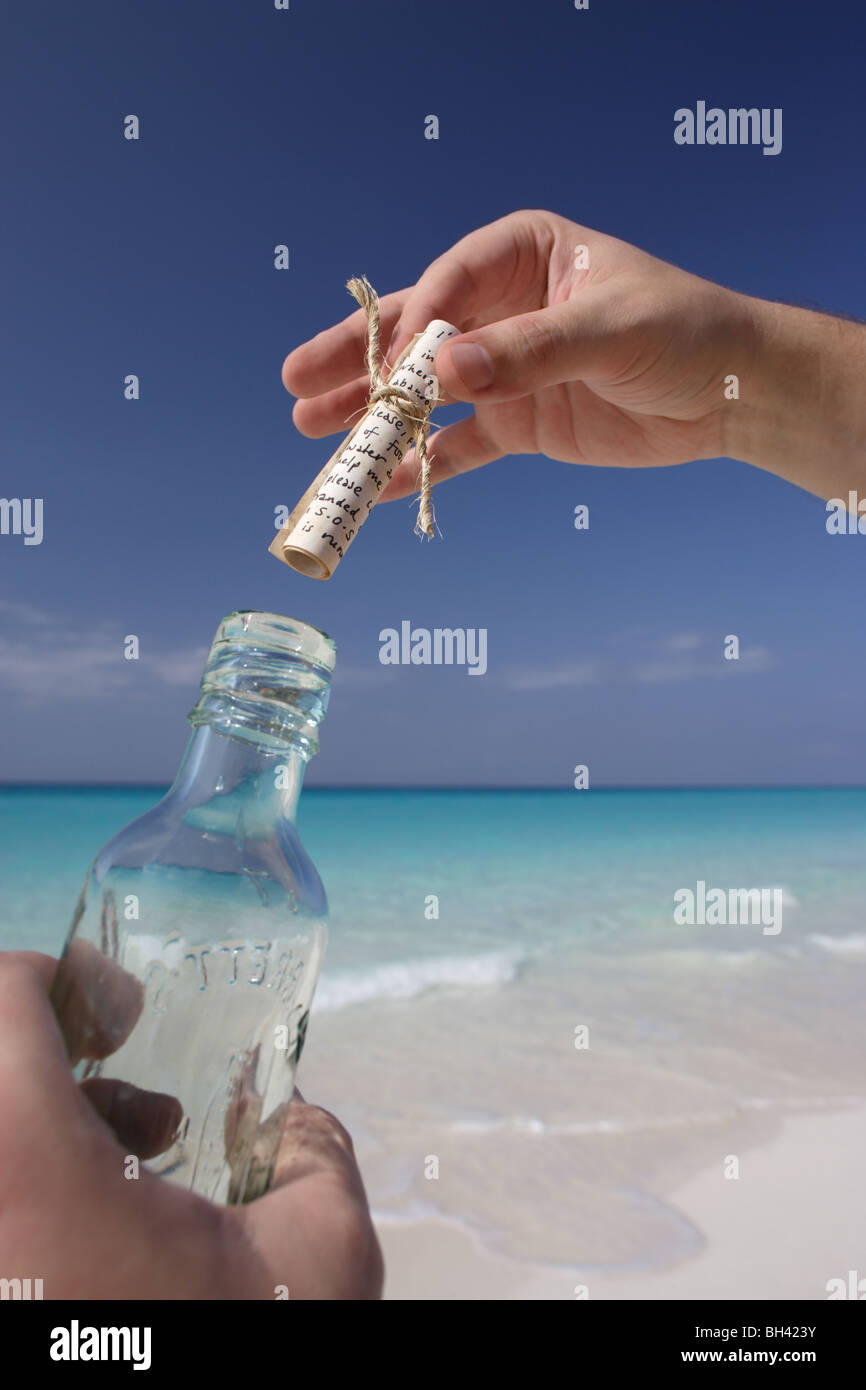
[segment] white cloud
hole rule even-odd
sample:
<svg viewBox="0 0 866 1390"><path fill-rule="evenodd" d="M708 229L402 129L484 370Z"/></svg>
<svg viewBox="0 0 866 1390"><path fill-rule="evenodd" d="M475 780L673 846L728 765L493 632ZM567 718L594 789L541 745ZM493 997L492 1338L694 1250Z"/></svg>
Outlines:
<svg viewBox="0 0 866 1390"><path fill-rule="evenodd" d="M210 650L209 645L192 648L161 652L150 658L147 664L165 684L181 686L185 685L198 686L202 672Z"/></svg>
<svg viewBox="0 0 866 1390"><path fill-rule="evenodd" d="M393 683L397 674L396 667L382 665L377 661L375 665L365 666L355 666L341 665L338 659L334 673L332 685L338 688L343 685L361 689L381 686L387 684Z"/></svg>
<svg viewBox="0 0 866 1390"><path fill-rule="evenodd" d="M22 621L42 625L49 624L55 621L52 616L33 605L26 603L19 603L15 601L0 599L0 618L5 613Z"/></svg>
<svg viewBox="0 0 866 1390"><path fill-rule="evenodd" d="M777 664L775 657L763 646L746 647L737 661L724 659L721 638L714 635L711 639L691 630L662 635L649 633L645 628L633 627L608 637L600 654L551 665L504 667L497 676L508 688L525 692L602 685L659 684L736 675L757 674L773 669Z"/></svg>
<svg viewBox="0 0 866 1390"><path fill-rule="evenodd" d="M546 667L534 667L516 666L504 668L501 674L504 683L511 689L522 691L535 691L566 687L578 688L601 683L603 671L602 663L597 657Z"/></svg>
<svg viewBox="0 0 866 1390"><path fill-rule="evenodd" d="M0 639L0 687L25 694L33 699L62 697L87 698L113 692L127 685L129 676L119 643L114 648L86 639L74 645L67 646L49 634L37 641L31 637L28 641Z"/></svg>
<svg viewBox="0 0 866 1390"><path fill-rule="evenodd" d="M679 652L693 651L702 645L704 639L697 633L691 632L675 633L664 639L663 645L672 651Z"/></svg>
<svg viewBox="0 0 866 1390"><path fill-rule="evenodd" d="M76 630L52 614L30 605L1 600L0 605L0 689L25 695L32 701L44 698L94 699L121 691L129 695L152 692L153 684L176 686L190 685L192 694L197 687L209 647L162 648L152 652L144 641L139 661L124 658L124 638L129 634L104 621Z"/></svg>
<svg viewBox="0 0 866 1390"><path fill-rule="evenodd" d="M776 666L776 660L766 648L758 646L744 650L738 660L728 660L723 657L720 642L714 654L707 653L699 656L684 655L647 661L634 668L633 679L639 684L659 684L740 674L753 674L768 671Z"/></svg>

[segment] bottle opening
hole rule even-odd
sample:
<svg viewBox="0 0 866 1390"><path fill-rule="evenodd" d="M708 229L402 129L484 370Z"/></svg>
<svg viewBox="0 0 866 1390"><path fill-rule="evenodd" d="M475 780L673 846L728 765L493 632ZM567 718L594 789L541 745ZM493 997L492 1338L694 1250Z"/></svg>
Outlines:
<svg viewBox="0 0 866 1390"><path fill-rule="evenodd" d="M278 745L291 741L307 758L318 750L317 727L326 712L337 646L327 634L299 620L263 611L245 610L229 614L218 626L201 682L202 696L188 718L195 725L207 722L225 734Z"/></svg>
<svg viewBox="0 0 866 1390"><path fill-rule="evenodd" d="M225 617L219 625L213 643L214 648L219 642L244 642L251 645L271 646L276 649L305 655L331 672L334 668L336 657L336 645L329 635L303 621L261 610L240 610Z"/></svg>

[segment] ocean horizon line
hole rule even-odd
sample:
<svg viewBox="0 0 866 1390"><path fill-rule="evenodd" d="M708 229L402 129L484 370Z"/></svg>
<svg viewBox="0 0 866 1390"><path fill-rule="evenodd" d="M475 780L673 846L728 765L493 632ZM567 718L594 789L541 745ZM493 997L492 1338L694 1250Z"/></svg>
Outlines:
<svg viewBox="0 0 866 1390"><path fill-rule="evenodd" d="M732 792L755 791L779 792L808 791L866 791L866 784L837 782L833 783L740 783L717 784L709 783L639 784L601 783L581 790L595 792ZM406 793L429 792L441 793L474 792L504 793L551 792L571 794L574 788L557 784L398 784L309 783L304 786L304 795L319 792L355 792ZM105 791L167 791L172 784L167 781L151 782L67 781L37 782L0 782L0 791L76 790Z"/></svg>

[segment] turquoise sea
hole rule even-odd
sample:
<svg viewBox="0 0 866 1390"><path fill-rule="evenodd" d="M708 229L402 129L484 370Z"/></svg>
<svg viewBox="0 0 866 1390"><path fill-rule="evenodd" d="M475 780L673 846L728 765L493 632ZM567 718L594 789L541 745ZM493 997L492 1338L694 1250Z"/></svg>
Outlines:
<svg viewBox="0 0 866 1390"><path fill-rule="evenodd" d="M739 1151L770 1136L786 1111L856 1105L866 1098L866 790L472 791L306 789L300 803L299 832L327 887L331 908L330 940L299 1078L304 1093L338 1113L353 1133L375 1210L382 1220L404 1221L437 1214L468 1225L488 1249L549 1264L614 1268L652 1267L687 1256L698 1237L666 1206L666 1193L716 1155ZM59 951L89 859L114 832L160 799L161 788L33 788L0 789L0 945ZM702 881L709 889L779 889L781 929L770 934L759 924L677 925L673 895ZM438 1156L441 1179L424 1180L429 1155Z"/></svg>
<svg viewBox="0 0 866 1390"><path fill-rule="evenodd" d="M613 791L339 790L309 788L302 794L298 829L329 891L332 924L328 969L363 976L381 967L455 954L469 958L486 950L515 950L530 957L579 943L626 949L651 941L657 951L682 943L681 931L672 926L673 892L702 878L710 886L784 886L792 902L779 940L797 942L814 930L840 939L865 930L862 913L866 883L866 789ZM54 950L61 944L85 872L93 855L113 833L160 800L164 787L41 787L0 788L0 877L3 907L0 942ZM746 929L726 936L710 928L689 938L697 949L774 948L778 942ZM425 916L425 900L432 893L438 896L438 920Z"/></svg>

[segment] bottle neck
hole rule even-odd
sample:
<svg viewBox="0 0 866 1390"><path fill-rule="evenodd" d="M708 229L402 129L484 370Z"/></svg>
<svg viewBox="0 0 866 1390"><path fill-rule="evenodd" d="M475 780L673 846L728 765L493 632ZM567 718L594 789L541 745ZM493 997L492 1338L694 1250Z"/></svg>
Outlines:
<svg viewBox="0 0 866 1390"><path fill-rule="evenodd" d="M207 825L216 832L225 833L243 817L244 834L267 834L280 819L294 823L307 760L302 749L288 740L281 746L267 745L230 735L209 724L200 724L194 731L169 795L187 808L208 806Z"/></svg>
<svg viewBox="0 0 866 1390"><path fill-rule="evenodd" d="M202 677L200 698L188 717L195 731L169 796L184 807L183 819L207 832L266 835L281 820L294 820L306 761L318 751L318 728L327 708L335 651L332 640L316 629L292 619L253 610L229 614L219 625Z"/></svg>

